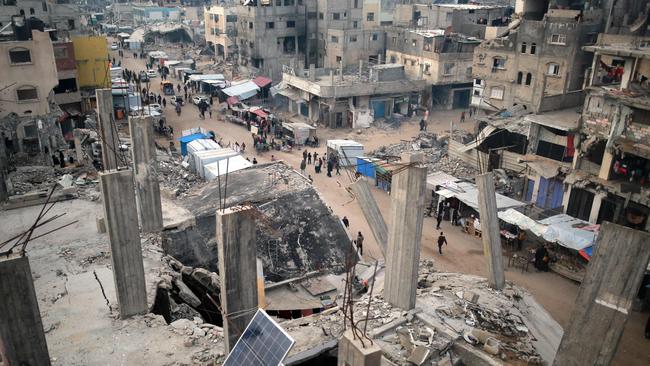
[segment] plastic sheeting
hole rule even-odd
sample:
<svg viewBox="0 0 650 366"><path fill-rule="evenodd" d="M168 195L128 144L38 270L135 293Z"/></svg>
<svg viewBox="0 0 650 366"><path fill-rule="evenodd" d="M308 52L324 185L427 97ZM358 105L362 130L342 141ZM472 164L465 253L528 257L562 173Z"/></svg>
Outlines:
<svg viewBox="0 0 650 366"><path fill-rule="evenodd" d="M254 82L250 81L245 82L241 83L222 90L226 95L231 96L236 96L241 100L245 100L254 96L255 96L260 89Z"/></svg>
<svg viewBox="0 0 650 366"><path fill-rule="evenodd" d="M478 197L478 188L474 184L467 182L456 182L442 185L443 189L435 192L437 194L446 198L456 197L465 204L478 211L479 210ZM511 208L524 206L527 204L497 193L496 196L497 210L499 211Z"/></svg>
<svg viewBox="0 0 650 366"><path fill-rule="evenodd" d="M591 224L585 221L563 214L556 215L540 221L534 220L519 212L514 209L510 209L498 213L499 219L531 232L549 242L557 243L567 248L579 251L593 245L597 235L599 226Z"/></svg>

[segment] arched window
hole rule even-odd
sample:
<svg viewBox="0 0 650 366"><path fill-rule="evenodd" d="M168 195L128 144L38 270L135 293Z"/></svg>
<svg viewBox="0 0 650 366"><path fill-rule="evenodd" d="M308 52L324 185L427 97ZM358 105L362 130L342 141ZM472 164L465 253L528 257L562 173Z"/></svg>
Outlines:
<svg viewBox="0 0 650 366"><path fill-rule="evenodd" d="M518 72L517 77L517 84L521 85L522 84L523 76L523 72L519 71L521 72Z"/></svg>
<svg viewBox="0 0 650 366"><path fill-rule="evenodd" d="M530 52L531 54L535 54L536 52L536 43L532 43L530 48Z"/></svg>
<svg viewBox="0 0 650 366"><path fill-rule="evenodd" d="M527 52L527 44L526 42L522 42L521 47L521 53L525 53L524 54Z"/></svg>
<svg viewBox="0 0 650 366"><path fill-rule="evenodd" d="M525 85L531 85L532 79L532 75L531 73L527 73L525 83Z"/></svg>

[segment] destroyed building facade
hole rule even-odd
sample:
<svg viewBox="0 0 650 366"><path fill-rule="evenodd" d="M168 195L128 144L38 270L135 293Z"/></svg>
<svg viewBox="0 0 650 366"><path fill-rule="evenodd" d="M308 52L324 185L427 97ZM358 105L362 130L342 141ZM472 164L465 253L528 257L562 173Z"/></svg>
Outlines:
<svg viewBox="0 0 650 366"><path fill-rule="evenodd" d="M584 47L586 51L595 54L583 111L579 152L573 162L574 172L566 178L570 184L566 202L567 213L593 223L608 221L646 231L650 230L650 191L648 184L650 173L650 130L648 118L650 107L648 79L650 75L650 37L601 34L596 45Z"/></svg>
<svg viewBox="0 0 650 366"><path fill-rule="evenodd" d="M412 112L411 105L419 104L420 92L424 90L426 83L423 79L411 78L406 75L403 64L363 65L358 73L344 73L342 66L337 70L311 68L307 70L297 70L286 67L281 82L276 89L279 94L288 98L289 110L298 113L314 122L319 121L326 126L332 128L350 127L355 128L369 125L373 120L384 117L389 118L395 113L406 115Z"/></svg>
<svg viewBox="0 0 650 366"><path fill-rule="evenodd" d="M468 107L472 88L472 66L474 49L481 42L475 38L469 38L459 34L450 34L442 29L428 30L411 30L403 28L393 28L387 32L386 62L403 64L408 77L425 80L431 88L431 102L423 101L423 106L442 109L463 108Z"/></svg>
<svg viewBox="0 0 650 366"><path fill-rule="evenodd" d="M592 54L582 50L581 46L593 44L603 27L603 9L592 2L584 1L570 7L558 8L558 1L517 1L515 12L516 20L510 23L507 29L499 34L496 38L483 42L474 52L474 87L471 105L476 108L495 111L522 104L528 110L535 113L581 105L584 98L582 90L587 70L591 66Z"/></svg>

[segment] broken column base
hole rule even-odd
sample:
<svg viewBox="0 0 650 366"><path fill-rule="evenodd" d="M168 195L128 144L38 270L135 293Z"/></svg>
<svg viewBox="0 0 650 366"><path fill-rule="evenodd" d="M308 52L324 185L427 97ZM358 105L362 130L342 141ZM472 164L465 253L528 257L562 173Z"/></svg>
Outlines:
<svg viewBox="0 0 650 366"><path fill-rule="evenodd" d="M362 344L359 339L355 339L351 330L347 330L339 341L338 350L338 366L371 366L380 364L382 356L382 351L375 341L373 345L369 340L364 339Z"/></svg>
<svg viewBox="0 0 650 366"><path fill-rule="evenodd" d="M102 217L96 217L96 221L97 229L98 233L105 233L107 232L106 228L105 219Z"/></svg>

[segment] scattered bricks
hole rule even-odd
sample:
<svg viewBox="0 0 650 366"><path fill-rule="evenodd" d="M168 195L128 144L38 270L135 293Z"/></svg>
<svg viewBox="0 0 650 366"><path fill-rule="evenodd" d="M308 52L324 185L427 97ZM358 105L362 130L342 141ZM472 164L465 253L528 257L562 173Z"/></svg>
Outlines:
<svg viewBox="0 0 650 366"><path fill-rule="evenodd" d="M470 302L475 304L478 302L479 296L479 295L473 292L469 291L464 291L463 295L463 299Z"/></svg>

